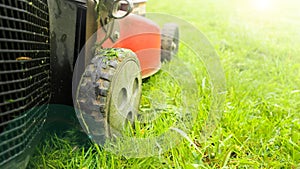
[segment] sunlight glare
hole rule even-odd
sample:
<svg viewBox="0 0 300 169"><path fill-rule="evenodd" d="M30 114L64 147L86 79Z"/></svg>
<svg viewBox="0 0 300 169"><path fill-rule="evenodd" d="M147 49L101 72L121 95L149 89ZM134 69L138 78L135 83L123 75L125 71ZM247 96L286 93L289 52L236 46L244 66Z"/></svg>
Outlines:
<svg viewBox="0 0 300 169"><path fill-rule="evenodd" d="M272 6L272 4L271 0L254 0L251 2L253 2L252 4L254 8L255 9L259 11L265 11L269 10Z"/></svg>

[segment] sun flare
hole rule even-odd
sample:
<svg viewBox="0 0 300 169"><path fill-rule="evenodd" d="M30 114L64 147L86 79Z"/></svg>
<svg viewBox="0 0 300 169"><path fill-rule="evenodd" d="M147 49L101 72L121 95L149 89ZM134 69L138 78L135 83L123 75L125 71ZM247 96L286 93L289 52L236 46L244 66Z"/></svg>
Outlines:
<svg viewBox="0 0 300 169"><path fill-rule="evenodd" d="M252 3L252 5L255 10L262 11L266 11L271 9L272 8L272 4L273 5L271 0L253 0Z"/></svg>

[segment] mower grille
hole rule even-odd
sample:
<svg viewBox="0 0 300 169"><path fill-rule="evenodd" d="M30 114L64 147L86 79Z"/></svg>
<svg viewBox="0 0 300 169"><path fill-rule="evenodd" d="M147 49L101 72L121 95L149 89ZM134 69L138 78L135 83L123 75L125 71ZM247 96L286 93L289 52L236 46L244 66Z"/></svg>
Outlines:
<svg viewBox="0 0 300 169"><path fill-rule="evenodd" d="M0 166L20 155L27 149L35 136L39 131L44 123L47 113L47 106L50 96L50 55L49 32L49 20L47 0L1 0L0 5L0 94Z"/></svg>

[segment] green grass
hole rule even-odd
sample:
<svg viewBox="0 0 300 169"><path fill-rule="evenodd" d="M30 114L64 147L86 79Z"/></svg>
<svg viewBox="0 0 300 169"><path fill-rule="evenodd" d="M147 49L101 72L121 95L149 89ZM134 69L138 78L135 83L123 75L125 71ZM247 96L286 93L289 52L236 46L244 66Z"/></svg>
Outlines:
<svg viewBox="0 0 300 169"><path fill-rule="evenodd" d="M161 12L180 17L196 26L209 39L219 55L226 77L226 99L223 106L223 116L217 128L204 143L201 139L201 131L213 100L211 77L207 74L204 63L192 61L195 55L187 45L182 45L178 57L184 62L186 67L176 66L176 61L164 66L164 70L185 71L180 69L188 68L198 87L197 97L178 97L183 89L179 82L167 71L163 71L147 80L143 85L143 96L141 109L145 111L160 108L159 112L160 116L152 124L142 125L136 124L136 130L129 129L127 134L142 138L161 134L171 126L183 127L177 123L181 119L176 112L185 109L186 103L198 103L192 111L198 113L193 128L185 130L189 139L184 139L179 144L163 154L145 158L128 158L116 155L92 143L79 132L72 130L56 135L48 135L40 145L35 155L31 159L29 168L165 168L295 168L300 167L300 47L300 35L299 31L300 21L299 2L295 0L287 0L283 2L276 1L274 8L266 11L257 11L248 4L246 0L211 1L193 0L165 0L161 1L149 0L147 10L153 12Z"/></svg>

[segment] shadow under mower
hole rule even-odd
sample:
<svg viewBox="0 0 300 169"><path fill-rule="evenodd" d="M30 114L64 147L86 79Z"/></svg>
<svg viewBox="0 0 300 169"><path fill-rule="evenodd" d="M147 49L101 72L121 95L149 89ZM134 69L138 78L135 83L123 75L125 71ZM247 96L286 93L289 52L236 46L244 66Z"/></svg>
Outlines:
<svg viewBox="0 0 300 169"><path fill-rule="evenodd" d="M142 79L150 76L159 71L162 62L169 61L178 53L179 35L178 25L171 23L165 24L162 29L154 22L144 17L145 11L136 9L144 9L145 1L139 1L119 0L115 1L109 0L101 0L98 2L88 1L88 7L87 34L88 40L87 44L92 44L93 47L86 46L84 50L85 66L84 72L78 74L82 76L75 75L75 79L78 79L78 84L76 88L74 104L76 109L76 114L79 121L84 130L91 139L99 144L103 144L107 138L122 136L121 132L128 123L133 124L134 120L139 116L138 112L142 90ZM82 66L84 65L77 62L77 68ZM137 14L131 14L132 11Z"/></svg>

